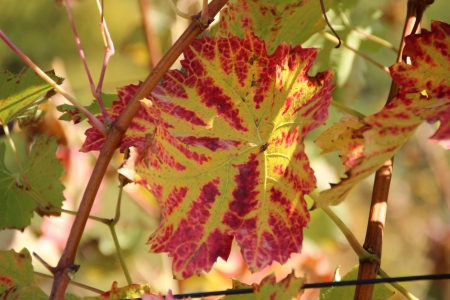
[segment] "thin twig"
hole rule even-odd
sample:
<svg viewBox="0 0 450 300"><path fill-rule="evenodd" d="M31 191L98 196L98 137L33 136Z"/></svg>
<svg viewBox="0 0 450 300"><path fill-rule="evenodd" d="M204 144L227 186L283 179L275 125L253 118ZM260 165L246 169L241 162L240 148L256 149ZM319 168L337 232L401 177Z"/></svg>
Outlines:
<svg viewBox="0 0 450 300"><path fill-rule="evenodd" d="M91 123L93 127L97 129L102 134L106 135L105 126L83 106L79 103L71 96L59 85L44 72L25 55L10 40L0 29L0 36L4 41L23 61L43 79L50 85L60 94L64 97L78 109L82 113L86 116Z"/></svg>
<svg viewBox="0 0 450 300"><path fill-rule="evenodd" d="M373 59L356 49L350 46L343 42L341 42L342 46L354 52L358 55L362 57L366 60L370 62L379 68L387 74L390 75L390 73L389 68L379 63ZM334 43L338 43L339 41L335 37L330 34L326 32L320 32L322 36Z"/></svg>
<svg viewBox="0 0 450 300"><path fill-rule="evenodd" d="M341 111L354 117L363 121L366 116L363 114L342 104L334 100L332 100L330 105Z"/></svg>
<svg viewBox="0 0 450 300"><path fill-rule="evenodd" d="M37 254L34 252L33 251L33 256L48 270L53 274L55 270L53 267L52 267L46 262Z"/></svg>
<svg viewBox="0 0 450 300"><path fill-rule="evenodd" d="M335 36L335 37L338 41L338 43L336 47L334 48L339 48L341 45L341 39L330 23L328 19L326 14L326 10L324 5L323 0L320 0L321 7L323 14L325 20L328 26Z"/></svg>
<svg viewBox="0 0 450 300"><path fill-rule="evenodd" d="M398 53L398 49L393 45L389 42L385 40L371 34L365 32L356 27L352 26L344 12L340 8L339 10L339 14L344 25L349 28L353 31L356 32L370 40L388 48Z"/></svg>
<svg viewBox="0 0 450 300"><path fill-rule="evenodd" d="M87 285L74 281L70 281L69 284L85 289L96 293L98 294L102 294L106 292L103 291ZM54 279L54 276L38 272L34 271L34 274L39 276L42 277L50 279Z"/></svg>
<svg viewBox="0 0 450 300"><path fill-rule="evenodd" d="M152 71L128 104L119 116L113 123L100 153L82 199L78 213L75 219L70 232L65 249L58 263L54 281L50 298L51 300L62 299L67 286L70 279L63 270L74 263L75 256L91 209L96 195L110 161L116 149L133 118L141 107L139 100L148 96L163 76L184 50L205 28L197 19L194 19L189 26L176 42L169 50L164 57ZM214 17L229 0L213 0L209 5L209 15Z"/></svg>

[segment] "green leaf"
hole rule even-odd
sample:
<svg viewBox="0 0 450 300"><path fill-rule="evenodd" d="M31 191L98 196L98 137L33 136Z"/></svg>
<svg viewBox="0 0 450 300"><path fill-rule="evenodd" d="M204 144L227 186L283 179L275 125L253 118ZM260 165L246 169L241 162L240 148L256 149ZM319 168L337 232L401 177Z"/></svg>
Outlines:
<svg viewBox="0 0 450 300"><path fill-rule="evenodd" d="M23 248L20 253L16 253L14 250L4 251L0 251L0 299L16 300L17 299L47 299L48 297L35 283L34 278L33 267L31 263L31 258L30 254L26 248Z"/></svg>
<svg viewBox="0 0 450 300"><path fill-rule="evenodd" d="M353 299L356 287L354 286L341 286L343 287L338 287L322 288L320 292L320 296L319 300L324 300L347 299ZM384 300L388 299L396 293L387 288L385 284L376 284L373 293L372 300ZM340 279L339 273L339 269L336 270L335 277L332 282L338 281L342 281L357 280L358 274L359 266L355 266L352 270L341 278Z"/></svg>
<svg viewBox="0 0 450 300"><path fill-rule="evenodd" d="M137 284L132 284L121 288L117 287L117 282L114 282L111 288L111 290L99 296L93 297L86 297L82 300L95 300L118 299L128 299L139 298L145 294L152 294L151 289L149 285Z"/></svg>
<svg viewBox="0 0 450 300"><path fill-rule="evenodd" d="M27 163L24 167L25 174L32 188L31 190L27 190L23 179L20 174L11 174L4 164L5 150L5 144L0 143L0 204L2 208L0 211L0 229L13 228L23 230L26 226L30 224L30 220L33 215L33 211L39 208L37 200L47 206L51 205L60 208L64 199L63 192L64 186L59 179L63 174L63 168L55 154L58 146L56 142L57 137L50 137L46 134L42 134L36 141L31 151L29 159Z"/></svg>
<svg viewBox="0 0 450 300"><path fill-rule="evenodd" d="M246 31L251 31L261 39L266 41L266 45L268 54L273 53L278 46L283 42L295 46L304 42L311 36L325 27L325 23L322 16L323 15L319 1L315 0L279 0L275 1L265 0L261 1L243 0L238 0L229 2L227 7L221 11L220 20L217 36L228 38L233 36L244 37ZM329 7L331 0L324 0L325 7Z"/></svg>
<svg viewBox="0 0 450 300"><path fill-rule="evenodd" d="M29 69L19 74L13 74L7 71L0 72L0 123L7 123L23 116L29 117L29 110L35 111L37 105L47 100L55 94L53 88L32 70ZM47 73L53 80L59 84L62 83L63 79L55 76L53 71L47 72Z"/></svg>
<svg viewBox="0 0 450 300"><path fill-rule="evenodd" d="M251 286L247 285L236 280L233 280L233 290L253 288L253 293L246 294L230 295L220 298L223 300L263 300L268 299L275 300L279 300L300 299L301 293L301 288L304 283L304 278L295 278L294 271L278 283L277 284L275 274L270 274L263 279L260 284L254 284Z"/></svg>
<svg viewBox="0 0 450 300"><path fill-rule="evenodd" d="M86 119L86 116L78 110L75 106L68 104L63 104L56 107L58 111L65 113L59 117L60 120L67 121L72 121L76 124ZM113 106L113 102L119 100L119 97L115 94L102 94L102 98L105 108L110 108ZM101 110L97 100L93 100L92 102L86 109L94 115L100 114Z"/></svg>

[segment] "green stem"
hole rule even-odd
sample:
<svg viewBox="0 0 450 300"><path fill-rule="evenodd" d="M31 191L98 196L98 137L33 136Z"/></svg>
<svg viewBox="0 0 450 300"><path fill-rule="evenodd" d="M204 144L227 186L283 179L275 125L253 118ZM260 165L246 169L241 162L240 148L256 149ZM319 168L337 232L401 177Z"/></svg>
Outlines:
<svg viewBox="0 0 450 300"><path fill-rule="evenodd" d="M132 284L132 280L125 262L119 242L115 230L115 226L120 219L121 205L122 196L123 192L123 188L125 184L126 178L121 174L119 174L119 178L120 182L118 198L116 207L116 211L114 219L108 224L108 226L111 232L114 242L120 263L122 267L125 276L127 280L128 284ZM126 160L129 156L129 149L125 150L124 157Z"/></svg>
<svg viewBox="0 0 450 300"><path fill-rule="evenodd" d="M28 180L23 168L17 152L15 146L14 142L11 137L8 126L7 125L5 121L3 124L3 129L6 137L9 143L12 150L14 156L18 165L23 179L25 183L27 189L31 189L31 186Z"/></svg>
<svg viewBox="0 0 450 300"><path fill-rule="evenodd" d="M105 292L93 287L74 281L70 281L69 284L85 289L93 292L98 294L102 294ZM34 274L44 278L53 279L54 277L54 276L38 272L34 271Z"/></svg>
<svg viewBox="0 0 450 300"><path fill-rule="evenodd" d="M116 234L115 229L113 222L111 222L108 226L111 232L116 249L120 263L121 265L128 284L132 284L133 282L130 275L123 256L118 239Z"/></svg>
<svg viewBox="0 0 450 300"><path fill-rule="evenodd" d="M366 60L370 62L379 68L387 74L390 75L390 73L389 69L385 66L379 63L375 60L366 55L358 50L352 47L341 41L342 46L352 51ZM330 41L337 44L339 43L339 40L332 35L326 32L320 32L320 34Z"/></svg>
<svg viewBox="0 0 450 300"><path fill-rule="evenodd" d="M366 116L363 114L344 105L340 103L333 100L331 102L331 106L335 107L337 109L354 117L363 121Z"/></svg>
<svg viewBox="0 0 450 300"><path fill-rule="evenodd" d="M398 283L396 282L394 282L388 283L403 295L409 300L420 300L410 293ZM380 268L378 272L378 275L382 278L389 278L391 277Z"/></svg>
<svg viewBox="0 0 450 300"><path fill-rule="evenodd" d="M76 211L72 211L60 208L54 207L52 207L47 210L49 211L61 212L66 213L72 215L76 215L77 213ZM108 219L98 217L90 215L89 214L89 219L100 222L104 224L106 224L111 221Z"/></svg>
<svg viewBox="0 0 450 300"><path fill-rule="evenodd" d="M322 209L341 231L344 235L352 248L359 258L360 261L369 261L378 260L377 256L370 253L363 248L351 231L339 217L328 207L323 207Z"/></svg>

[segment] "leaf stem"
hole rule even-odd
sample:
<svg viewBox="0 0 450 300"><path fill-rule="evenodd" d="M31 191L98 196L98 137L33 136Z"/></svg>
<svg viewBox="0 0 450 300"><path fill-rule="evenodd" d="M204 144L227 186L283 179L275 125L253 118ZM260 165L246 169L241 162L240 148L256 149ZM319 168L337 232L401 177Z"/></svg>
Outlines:
<svg viewBox="0 0 450 300"><path fill-rule="evenodd" d="M368 33L367 33L360 29L352 26L351 29L353 31L361 35L362 35L369 40L379 44L397 53L398 53L399 50L392 44L386 40L383 39Z"/></svg>
<svg viewBox="0 0 450 300"><path fill-rule="evenodd" d="M335 107L337 109L354 117L363 121L366 116L363 114L344 105L340 103L333 100L331 102L331 106Z"/></svg>
<svg viewBox="0 0 450 300"><path fill-rule="evenodd" d="M351 231L339 217L328 207L322 207L322 209L341 231L343 233L350 245L361 261L368 261L379 260L375 255L370 253L363 248Z"/></svg>
<svg viewBox="0 0 450 300"><path fill-rule="evenodd" d="M406 290L405 288L398 283L396 282L390 282L389 284L393 287L403 295L409 300L420 300L417 298ZM390 276L380 268L378 271L378 275L383 278L390 278Z"/></svg>
<svg viewBox="0 0 450 300"><path fill-rule="evenodd" d="M342 46L352 51L366 60L370 62L379 68L387 74L390 75L390 73L389 68L383 65L356 49L348 45L342 41ZM334 43L339 43L339 41L332 35L326 32L321 31L320 34L330 41Z"/></svg>
<svg viewBox="0 0 450 300"><path fill-rule="evenodd" d="M43 79L77 108L81 112L86 116L91 123L93 127L106 136L105 126L82 105L76 101L76 99L71 96L59 85L44 72L25 55L17 48L3 32L4 31L0 30L0 37L23 61Z"/></svg>
<svg viewBox="0 0 450 300"><path fill-rule="evenodd" d="M116 206L116 210L115 217L107 224L111 232L113 240L115 245L119 260L121 265L128 284L132 284L133 282L127 267L117 236L115 229L115 225L116 225L120 218L121 207L121 203L123 192L123 188L125 185L126 177L119 173L119 177L120 183L118 197ZM127 159L129 155L129 148L127 148L124 155L125 159Z"/></svg>
<svg viewBox="0 0 450 300"><path fill-rule="evenodd" d="M166 4L167 2L171 8L174 12L175 14L182 18L187 19L192 19L192 15L188 13L185 13L179 10L173 1L174 0L166 0Z"/></svg>
<svg viewBox="0 0 450 300"><path fill-rule="evenodd" d="M367 38L367 39L386 47L392 50L397 53L398 53L399 50L393 45L389 42L385 40L371 34L367 33L360 29L356 27L352 26L344 12L340 9L339 8L339 13L342 21L344 25L351 29L353 31Z"/></svg>
<svg viewBox="0 0 450 300"><path fill-rule="evenodd" d="M130 274L126 265L125 260L123 255L122 250L119 243L113 222L111 222L108 226L111 232L116 249L119 261L121 265L128 284L132 284L133 282L131 278Z"/></svg>
<svg viewBox="0 0 450 300"><path fill-rule="evenodd" d="M11 137L7 124L4 121L3 125L3 129L6 137L9 143L16 161L21 173L23 179L28 190L31 189L31 186L26 175L22 165L15 146L14 142Z"/></svg>

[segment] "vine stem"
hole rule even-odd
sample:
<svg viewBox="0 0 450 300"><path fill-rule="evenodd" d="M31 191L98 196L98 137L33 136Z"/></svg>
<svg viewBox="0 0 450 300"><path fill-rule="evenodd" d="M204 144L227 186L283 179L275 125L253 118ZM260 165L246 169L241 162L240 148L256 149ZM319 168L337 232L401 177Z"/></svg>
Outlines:
<svg viewBox="0 0 450 300"><path fill-rule="evenodd" d="M0 30L0 37L25 63L60 94L64 97L78 109L82 113L86 116L91 123L93 127L103 134L106 135L105 127L102 123L74 98L70 95L59 85L52 79L24 54L3 32L4 31Z"/></svg>
<svg viewBox="0 0 450 300"><path fill-rule="evenodd" d="M341 231L344 235L347 240L354 251L358 256L360 261L369 261L378 260L377 256L368 252L367 250L363 248L351 231L346 225L329 207L322 208L322 209ZM389 284L393 287L403 295L409 300L419 300L415 296L410 293L397 282L390 282ZM390 276L380 268L378 272L378 275L383 278L390 278ZM310 193L310 197L314 199L315 194L311 195Z"/></svg>
<svg viewBox="0 0 450 300"><path fill-rule="evenodd" d="M185 31L165 55L144 81L139 89L119 116L112 124L100 153L80 204L79 210L71 229L66 246L56 268L54 280L50 297L51 300L63 299L65 291L70 280L68 273L73 269L75 257L89 214L99 187L111 159L116 149L128 127L141 106L139 101L149 95L154 88L163 76L185 49L207 27L195 18ZM208 5L209 15L214 17L229 0L214 0Z"/></svg>
<svg viewBox="0 0 450 300"><path fill-rule="evenodd" d="M358 275L358 280L375 278L379 271L382 252L382 244L384 231L388 197L394 159L390 158L375 174L375 178L365 240L363 247L369 252L378 256L378 261L360 261L360 265ZM409 0L407 4L407 13L404 28L402 35L402 39L397 59L398 62L407 60L403 55L403 50L405 45L404 38L411 33L418 16L421 16L423 11L419 13L420 7L424 10L424 6L418 6L417 0ZM355 291L354 300L372 300L374 284L368 284L366 285L357 285ZM387 101L388 104L398 93L398 86L393 80Z"/></svg>

